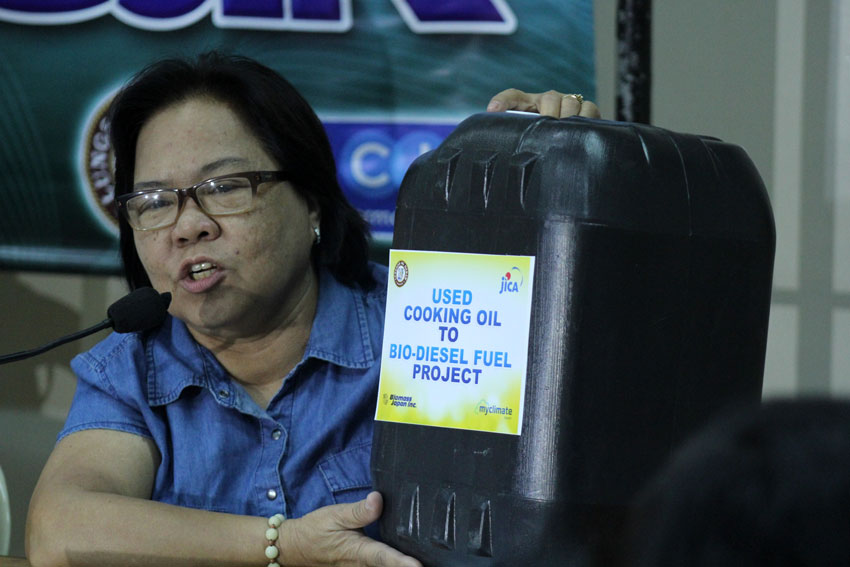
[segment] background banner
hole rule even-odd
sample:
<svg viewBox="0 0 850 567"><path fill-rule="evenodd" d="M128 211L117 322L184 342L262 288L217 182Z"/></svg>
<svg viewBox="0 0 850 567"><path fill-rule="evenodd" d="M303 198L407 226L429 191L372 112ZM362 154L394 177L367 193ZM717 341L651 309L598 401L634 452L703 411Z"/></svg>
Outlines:
<svg viewBox="0 0 850 567"><path fill-rule="evenodd" d="M152 60L166 56L185 56L213 49L254 57L281 72L306 96L322 119L330 136L344 192L371 224L376 244L386 246L391 238L396 193L408 165L416 156L437 146L461 119L483 110L492 95L510 86L531 92L553 89L595 97L592 0L0 0L0 268L102 273L120 272L112 194L111 153L104 111L115 92L130 76Z"/></svg>

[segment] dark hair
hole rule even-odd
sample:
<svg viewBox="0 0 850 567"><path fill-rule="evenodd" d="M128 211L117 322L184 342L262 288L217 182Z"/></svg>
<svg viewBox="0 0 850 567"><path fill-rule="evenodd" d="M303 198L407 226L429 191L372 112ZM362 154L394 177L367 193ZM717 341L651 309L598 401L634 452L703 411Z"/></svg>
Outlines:
<svg viewBox="0 0 850 567"><path fill-rule="evenodd" d="M294 87L278 73L252 59L210 52L193 59L165 59L148 66L132 78L117 95L110 108L111 140L115 155L115 196L132 191L137 140L142 127L158 110L193 97L208 97L228 105L257 137L264 148L288 173L295 190L321 213L321 244L314 249L314 262L325 267L339 280L348 285L359 284L367 289L373 285L368 268L369 249L367 224L344 196L336 178L336 167L326 132L312 108ZM120 223L120 249L127 281L131 289L151 285L135 248L132 229L122 217Z"/></svg>
<svg viewBox="0 0 850 567"><path fill-rule="evenodd" d="M757 407L736 411L715 421L684 445L639 496L632 521L631 556L627 564L639 567L675 565L701 566L732 565L763 566L850 565L850 401L814 400L774 400Z"/></svg>

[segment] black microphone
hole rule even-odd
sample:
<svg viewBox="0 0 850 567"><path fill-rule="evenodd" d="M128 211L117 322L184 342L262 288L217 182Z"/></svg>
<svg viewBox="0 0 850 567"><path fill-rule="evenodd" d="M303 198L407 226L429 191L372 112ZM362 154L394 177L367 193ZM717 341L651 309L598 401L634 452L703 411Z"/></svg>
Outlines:
<svg viewBox="0 0 850 567"><path fill-rule="evenodd" d="M137 289L113 303L107 310L107 319L96 325L69 335L37 348L6 355L0 356L0 364L21 360L40 354L66 343L89 335L101 330L111 327L118 333L125 333L149 330L158 326L165 320L171 300L171 293L159 293L151 287L143 287Z"/></svg>

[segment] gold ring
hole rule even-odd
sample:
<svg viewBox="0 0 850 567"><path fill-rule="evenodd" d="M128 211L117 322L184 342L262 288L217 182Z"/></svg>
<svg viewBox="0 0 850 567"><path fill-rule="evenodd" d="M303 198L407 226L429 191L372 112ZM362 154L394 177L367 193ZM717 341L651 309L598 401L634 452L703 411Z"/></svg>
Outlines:
<svg viewBox="0 0 850 567"><path fill-rule="evenodd" d="M583 103L583 96L580 94L567 94L563 97L566 98L571 97L576 99L580 105Z"/></svg>

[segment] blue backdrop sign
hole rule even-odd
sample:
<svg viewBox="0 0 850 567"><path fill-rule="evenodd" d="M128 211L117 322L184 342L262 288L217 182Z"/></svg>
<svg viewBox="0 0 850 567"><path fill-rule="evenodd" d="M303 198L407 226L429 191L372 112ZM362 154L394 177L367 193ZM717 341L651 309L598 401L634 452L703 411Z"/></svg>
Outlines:
<svg viewBox="0 0 850 567"><path fill-rule="evenodd" d="M376 241L386 243L391 239L396 193L406 170L413 158L436 147L462 118L483 110L491 95L511 86L532 92L554 88L594 96L592 0L261 0L0 0L0 192L4 205L0 210L0 268L116 273L120 270L112 193L112 159L105 109L119 86L144 65L159 57L188 55L214 49L251 56L280 71L304 93L325 124L338 165L340 183L348 197L370 222Z"/></svg>

